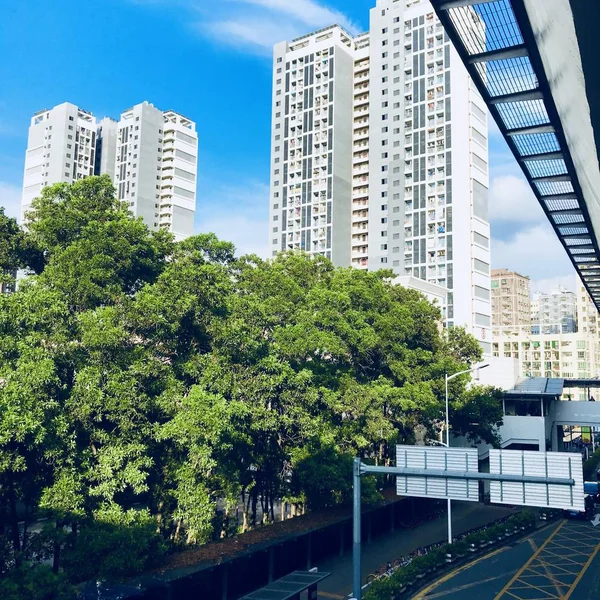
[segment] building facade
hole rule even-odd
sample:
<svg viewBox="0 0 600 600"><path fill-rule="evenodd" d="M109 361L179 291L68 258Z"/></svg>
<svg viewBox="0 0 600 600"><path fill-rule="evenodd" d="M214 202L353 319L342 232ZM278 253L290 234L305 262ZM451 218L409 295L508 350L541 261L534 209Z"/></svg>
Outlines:
<svg viewBox="0 0 600 600"><path fill-rule="evenodd" d="M532 312L530 294L530 280L528 276L524 276L506 269L491 269L493 338L500 335L501 331L514 332L522 331L526 333L531 331L532 321Z"/></svg>
<svg viewBox="0 0 600 600"><path fill-rule="evenodd" d="M448 326L465 326L480 342L486 355L491 355L490 231L487 214L488 184L487 110L427 0L378 0L370 15L370 32L354 37L337 25L275 47L270 216L270 245L273 256L283 250L301 250L330 257L336 265L375 270L383 268L392 269L396 275L417 278L448 290L443 313Z"/></svg>
<svg viewBox="0 0 600 600"><path fill-rule="evenodd" d="M28 210L33 199L41 194L42 188L61 182L71 183L95 173L97 124L93 115L70 103L63 103L49 110L43 110L33 115L30 126L25 161L22 200L22 218Z"/></svg>
<svg viewBox="0 0 600 600"><path fill-rule="evenodd" d="M577 295L563 287L560 286L549 293L534 293L532 305L532 327L534 332L543 334L568 333L573 333L577 331Z"/></svg>
<svg viewBox="0 0 600 600"><path fill-rule="evenodd" d="M561 289L554 294L555 298L568 297L567 305L571 311L571 297L576 298L578 309L574 311L576 322L572 332L563 331L560 326L549 327L545 333L539 331L533 322L530 330L505 328L500 329L493 342L493 356L516 359L519 365L519 376L523 378L538 377L587 379L600 377L600 338L598 330L598 311L580 281L577 294ZM580 389L567 389L573 400L587 400L587 391Z"/></svg>
<svg viewBox="0 0 600 600"><path fill-rule="evenodd" d="M198 143L194 122L173 111L161 111L145 101L124 112L118 122L109 118L98 121L92 114L70 103L64 103L52 109L40 111L32 117L26 154L22 201L22 219L34 198L40 195L44 187L61 182L71 183L91 175L108 174L115 185L119 199L128 203L129 208L136 217L141 217L151 229L165 228L172 232L179 241L193 234L196 198Z"/></svg>

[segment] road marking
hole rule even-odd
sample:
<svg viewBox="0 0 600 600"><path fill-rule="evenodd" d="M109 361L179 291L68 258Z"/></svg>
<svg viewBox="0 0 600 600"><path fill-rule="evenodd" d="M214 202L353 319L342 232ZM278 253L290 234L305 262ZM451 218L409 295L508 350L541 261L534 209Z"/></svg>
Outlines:
<svg viewBox="0 0 600 600"><path fill-rule="evenodd" d="M426 600L432 600L437 598L441 598L445 596L471 588L478 586L484 583L488 583L498 579L504 578L508 575L512 575L516 571L511 571L490 578L475 582L458 586L449 590L444 591L433 594L428 595Z"/></svg>
<svg viewBox="0 0 600 600"><path fill-rule="evenodd" d="M418 595L414 596L413 600L426 600L427 594L447 581L448 581L460 573L474 566L480 562L496 555L504 551L509 549L509 547L502 547L490 553L462 566L457 568L452 571L428 586L420 592Z"/></svg>
<svg viewBox="0 0 600 600"><path fill-rule="evenodd" d="M596 546L596 547L578 575L573 584L567 593L564 597L564 600L568 600L571 596L574 590L578 584L600 549L600 544Z"/></svg>
<svg viewBox="0 0 600 600"><path fill-rule="evenodd" d="M538 550L538 547L536 543L532 538L528 538L527 540L532 547L532 548L534 552Z"/></svg>
<svg viewBox="0 0 600 600"><path fill-rule="evenodd" d="M515 575L495 597L494 600L499 600L503 595L507 593L512 596L515 596L508 591L512 584L518 580L523 573L537 557L566 523L566 520L563 520L554 531L538 549L534 553L530 559L519 569Z"/></svg>

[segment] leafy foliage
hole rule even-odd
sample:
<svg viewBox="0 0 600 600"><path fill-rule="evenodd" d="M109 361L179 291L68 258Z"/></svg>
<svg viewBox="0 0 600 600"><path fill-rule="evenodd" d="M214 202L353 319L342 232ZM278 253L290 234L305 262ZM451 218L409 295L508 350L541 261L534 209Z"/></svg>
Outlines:
<svg viewBox="0 0 600 600"><path fill-rule="evenodd" d="M169 545L200 544L231 531L226 519L217 520L217 510L227 514L243 502L244 529L274 519L274 501L284 498L306 511L349 500L352 457L358 455L382 465L392 460L394 443L415 441L415 427L436 431L443 418L444 375L466 368L481 357L476 341L461 330L439 333L440 312L415 291L392 285L390 272L371 273L334 267L326 258L284 253L269 262L254 256L235 259L233 245L207 233L176 243L165 231L151 232L118 201L106 176L51 186L32 205L27 232L0 218L10 235L10 243L0 247L4 267L18 265L32 272L13 295L0 295L0 514L5 514L5 538L9 543L2 569L16 569L44 555L52 559L55 574L63 569L74 582L90 577L124 577L145 567ZM456 432L474 439L492 440L499 421L491 391L478 387L466 392L468 376L451 381L451 418ZM43 513L49 524L41 534L30 535L30 524ZM365 500L377 499L376 480L365 480Z"/></svg>

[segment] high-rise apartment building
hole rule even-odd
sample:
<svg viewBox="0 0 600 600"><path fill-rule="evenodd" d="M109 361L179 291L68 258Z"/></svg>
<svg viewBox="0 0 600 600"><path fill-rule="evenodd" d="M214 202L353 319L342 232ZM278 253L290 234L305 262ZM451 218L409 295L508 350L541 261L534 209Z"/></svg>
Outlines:
<svg viewBox="0 0 600 600"><path fill-rule="evenodd" d="M573 333L577 331L577 295L563 287L560 286L548 293L535 293L533 297L532 308L532 332L537 333L547 334L550 333Z"/></svg>
<svg viewBox="0 0 600 600"><path fill-rule="evenodd" d="M32 117L26 154L22 202L22 214L26 213L35 197L39 196L43 187L60 182L71 183L89 175L108 174L117 188L118 198L128 203L130 209L136 217L142 217L150 229L165 228L172 232L178 240L193 235L196 197L198 142L194 122L173 111L161 111L145 101L124 112L119 122L106 117L98 122L92 114L67 102L50 109L38 112Z"/></svg>
<svg viewBox="0 0 600 600"><path fill-rule="evenodd" d="M39 196L43 187L61 182L70 183L87 176L93 175L95 170L97 125L93 115L70 103L63 103L49 110L43 110L34 114L30 124L25 163L22 202L22 215L28 210L33 199Z"/></svg>
<svg viewBox="0 0 600 600"><path fill-rule="evenodd" d="M487 214L488 182L487 110L428 0L378 0L370 15L370 32L355 37L337 25L275 46L274 63L270 221L269 241L272 253L296 249L330 257L336 265L370 269L391 268L397 275L414 277L448 289L445 316L448 326L463 325L477 337L487 355L491 354L490 231Z"/></svg>
<svg viewBox="0 0 600 600"><path fill-rule="evenodd" d="M598 327L598 311L580 281L577 294L561 288L549 294L539 294L543 301L532 301L534 318L537 310L547 317L547 326L536 324L533 320L529 331L524 328L494 328L493 355L518 360L520 377L589 378L600 377L600 333ZM560 319L556 321L561 315L563 305L570 321L572 315L576 320L575 324L570 324L568 330L562 327ZM582 389L569 389L568 392L574 400L586 400L588 392ZM573 309L572 301L576 298L577 310ZM567 299L561 303L561 297ZM558 316L551 317L553 313ZM540 308L536 309L536 303Z"/></svg>
<svg viewBox="0 0 600 600"><path fill-rule="evenodd" d="M167 228L180 240L193 235L196 193L197 161L197 136L194 123L172 111L162 112L146 101L124 112L118 124L116 152L115 183L119 199L127 202L135 216L141 216L150 227L156 228L160 227Z"/></svg>
<svg viewBox="0 0 600 600"><path fill-rule="evenodd" d="M493 337L497 337L501 331L517 332L521 331L527 333L531 331L532 315L530 292L530 280L528 276L524 276L506 269L491 269Z"/></svg>

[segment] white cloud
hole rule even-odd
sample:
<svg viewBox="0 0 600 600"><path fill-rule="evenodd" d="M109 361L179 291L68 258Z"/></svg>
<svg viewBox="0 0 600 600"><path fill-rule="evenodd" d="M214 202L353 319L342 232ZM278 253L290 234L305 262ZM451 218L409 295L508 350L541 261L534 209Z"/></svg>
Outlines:
<svg viewBox="0 0 600 600"><path fill-rule="evenodd" d="M219 42L233 47L250 48L256 53L260 54L271 55L273 47L276 43L286 39L292 39L301 34L294 24L283 24L275 19L262 18L219 21L198 24L198 30Z"/></svg>
<svg viewBox="0 0 600 600"><path fill-rule="evenodd" d="M284 14L311 27L322 27L337 23L354 33L358 32L357 27L344 15L340 11L333 10L322 4L313 0L238 0L242 3L261 7L270 11L279 12Z"/></svg>
<svg viewBox="0 0 600 600"><path fill-rule="evenodd" d="M544 222L516 232L509 240L502 240L492 239L491 255L493 268L506 268L530 276L533 281L539 281L574 276L575 271L556 235L548 223Z"/></svg>
<svg viewBox="0 0 600 600"><path fill-rule="evenodd" d="M208 201L202 199L197 209L197 215L196 232L201 233L214 232L220 239L233 242L236 247L236 254L240 256L246 254L257 254L263 258L267 257L269 252L268 227L269 186L259 182L250 182L243 185L217 188L213 195ZM205 188L211 190L211 185Z"/></svg>
<svg viewBox="0 0 600 600"><path fill-rule="evenodd" d="M294 39L314 30L338 23L352 33L357 33L359 29L346 15L317 0L221 0L208 3L202 0L130 0L141 6L179 12L198 34L211 39L222 45L240 48L250 52L262 55L270 54L275 43Z"/></svg>
<svg viewBox="0 0 600 600"><path fill-rule="evenodd" d="M7 216L19 219L20 217L21 201L21 187L0 181L0 206L4 207Z"/></svg>
<svg viewBox="0 0 600 600"><path fill-rule="evenodd" d="M492 179L490 193L490 221L496 221L513 222L522 224L541 221L546 219L542 210L528 183L524 178L513 175L501 175Z"/></svg>

